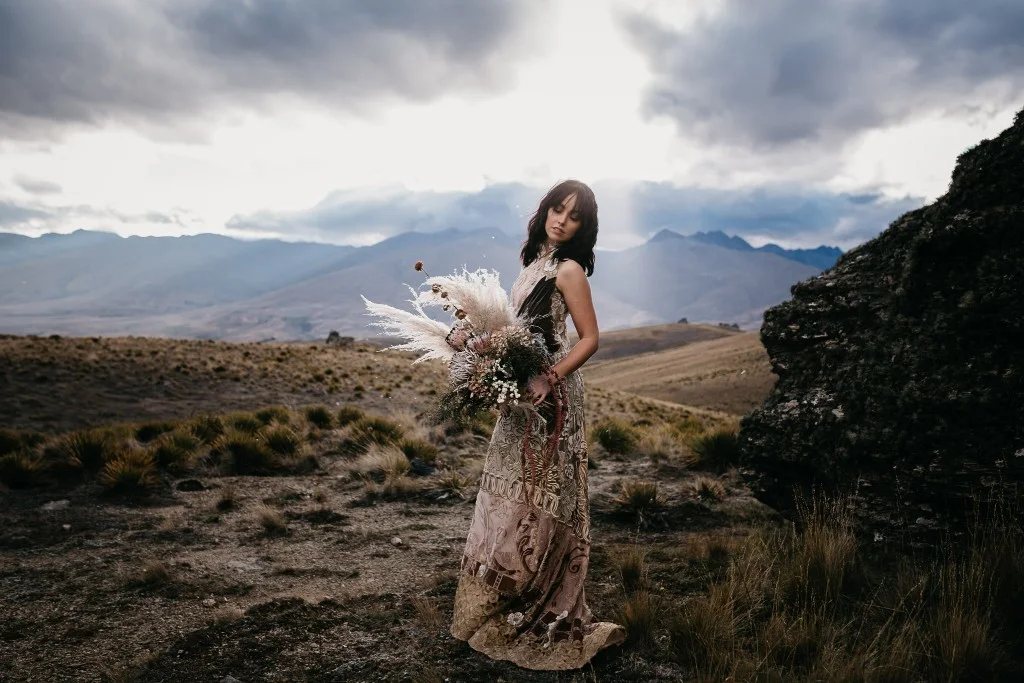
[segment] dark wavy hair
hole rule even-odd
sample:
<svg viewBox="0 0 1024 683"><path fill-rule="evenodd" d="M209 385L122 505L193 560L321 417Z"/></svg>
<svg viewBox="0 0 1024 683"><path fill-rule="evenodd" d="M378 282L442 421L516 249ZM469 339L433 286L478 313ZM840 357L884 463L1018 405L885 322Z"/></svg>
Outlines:
<svg viewBox="0 0 1024 683"><path fill-rule="evenodd" d="M573 238L557 247L554 254L556 259L568 259L578 262L588 277L593 274L595 262L594 250L598 233L598 209L595 196L590 187L579 181L570 179L558 183L549 190L530 219L528 225L528 234L521 251L521 261L524 267L536 260L541 253L547 240L545 226L549 208L556 206L572 194L576 195L575 209L580 215L580 226Z"/></svg>

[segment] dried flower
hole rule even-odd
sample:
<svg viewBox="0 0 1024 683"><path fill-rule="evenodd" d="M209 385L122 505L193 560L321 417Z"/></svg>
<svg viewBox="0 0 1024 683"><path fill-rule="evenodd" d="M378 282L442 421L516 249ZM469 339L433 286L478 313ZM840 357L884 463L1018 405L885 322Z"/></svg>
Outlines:
<svg viewBox="0 0 1024 683"><path fill-rule="evenodd" d="M448 298L449 294L445 291L441 291L440 295L442 299L443 298Z"/></svg>
<svg viewBox="0 0 1024 683"><path fill-rule="evenodd" d="M414 265L414 269L417 271L422 271L424 266L423 261L416 261Z"/></svg>
<svg viewBox="0 0 1024 683"><path fill-rule="evenodd" d="M457 319L462 320L466 318L466 314L463 310L459 309L457 309L454 314Z"/></svg>
<svg viewBox="0 0 1024 683"><path fill-rule="evenodd" d="M438 284L433 284L431 287L431 291L436 294L437 293L441 292L441 286Z"/></svg>

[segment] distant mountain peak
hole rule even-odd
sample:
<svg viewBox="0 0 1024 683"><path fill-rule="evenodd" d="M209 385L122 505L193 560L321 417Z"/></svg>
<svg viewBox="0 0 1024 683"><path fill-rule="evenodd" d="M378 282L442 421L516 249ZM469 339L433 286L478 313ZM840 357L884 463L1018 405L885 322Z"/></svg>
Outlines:
<svg viewBox="0 0 1024 683"><path fill-rule="evenodd" d="M673 231L669 229L662 229L648 240L648 243L652 243L663 242L668 240L685 239L685 237L679 233Z"/></svg>
<svg viewBox="0 0 1024 683"><path fill-rule="evenodd" d="M703 243L715 245L737 250L748 251L754 250L752 246L739 236L730 236L720 230L705 232L700 231L692 234L689 238Z"/></svg>

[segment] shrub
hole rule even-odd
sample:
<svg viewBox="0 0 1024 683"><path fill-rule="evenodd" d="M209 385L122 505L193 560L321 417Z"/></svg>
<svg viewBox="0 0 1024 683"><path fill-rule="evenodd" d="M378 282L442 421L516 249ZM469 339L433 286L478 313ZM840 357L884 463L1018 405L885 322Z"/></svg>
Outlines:
<svg viewBox="0 0 1024 683"><path fill-rule="evenodd" d="M31 431L24 431L9 429L0 429L0 456L18 452L19 451L32 449L45 442L46 438L42 433Z"/></svg>
<svg viewBox="0 0 1024 683"><path fill-rule="evenodd" d="M226 471L233 474L244 475L263 475L273 473L279 466L278 456L270 449L266 443L255 435L235 430L230 430L219 437L212 447L212 451L219 456Z"/></svg>
<svg viewBox="0 0 1024 683"><path fill-rule="evenodd" d="M202 415L193 419L188 426L189 431L195 436L204 444L211 444L225 432L225 426L223 421L219 416L213 415Z"/></svg>
<svg viewBox="0 0 1024 683"><path fill-rule="evenodd" d="M274 422L284 425L290 424L291 416L291 412L286 408L282 406L271 406L256 411L254 415L264 426L269 425Z"/></svg>
<svg viewBox="0 0 1024 683"><path fill-rule="evenodd" d="M238 508L238 499L235 487L231 485L228 485L223 488L216 504L216 509L223 512Z"/></svg>
<svg viewBox="0 0 1024 683"><path fill-rule="evenodd" d="M359 420L365 416L363 410L356 406L350 405L340 407L336 414L336 419L338 427L344 427Z"/></svg>
<svg viewBox="0 0 1024 683"><path fill-rule="evenodd" d="M135 449L124 451L107 461L100 476L100 481L106 491L111 494L138 495L147 493L157 485L157 480L155 464L152 456L149 452Z"/></svg>
<svg viewBox="0 0 1024 683"><path fill-rule="evenodd" d="M304 413L307 421L316 427L322 429L330 429L333 425L333 417L328 409L323 406L310 406L305 409Z"/></svg>
<svg viewBox="0 0 1024 683"><path fill-rule="evenodd" d="M434 487L444 495L440 496L445 498L451 495L465 499L465 489L473 483L473 478L462 474L456 470L452 469L438 473L434 479Z"/></svg>
<svg viewBox="0 0 1024 683"><path fill-rule="evenodd" d="M162 435L175 429L177 425L173 422L167 421L157 421L144 423L138 426L134 431L133 437L139 442L145 444L149 443Z"/></svg>
<svg viewBox="0 0 1024 683"><path fill-rule="evenodd" d="M439 449L435 446L426 441L419 439L404 438L399 442L399 446L402 451L409 460L418 459L424 463L434 464L439 453Z"/></svg>
<svg viewBox="0 0 1024 683"><path fill-rule="evenodd" d="M736 605L726 585L715 585L708 596L700 596L683 605L671 618L668 627L670 648L679 662L707 673L719 680L724 679L737 646L737 631L740 625L736 612Z"/></svg>
<svg viewBox="0 0 1024 683"><path fill-rule="evenodd" d="M153 457L158 467L174 472L181 472L190 468L197 450L202 444L201 440L189 431L177 430L162 436L153 449Z"/></svg>
<svg viewBox="0 0 1024 683"><path fill-rule="evenodd" d="M266 429L261 433L268 447L277 454L290 456L297 453L301 445L301 439L293 430L286 426L282 425L270 429Z"/></svg>
<svg viewBox="0 0 1024 683"><path fill-rule="evenodd" d="M274 508L264 505L260 505L255 512L257 520L267 535L281 535L287 532L288 528L285 520L281 512Z"/></svg>
<svg viewBox="0 0 1024 683"><path fill-rule="evenodd" d="M740 452L739 441L737 433L731 430L719 430L721 431L706 432L693 438L691 445L691 449L696 461L696 465L717 471L722 472L739 462Z"/></svg>
<svg viewBox="0 0 1024 683"><path fill-rule="evenodd" d="M594 434L597 441L609 454L624 455L631 453L636 449L638 438L636 431L632 426L620 420L609 419L599 422L594 428Z"/></svg>

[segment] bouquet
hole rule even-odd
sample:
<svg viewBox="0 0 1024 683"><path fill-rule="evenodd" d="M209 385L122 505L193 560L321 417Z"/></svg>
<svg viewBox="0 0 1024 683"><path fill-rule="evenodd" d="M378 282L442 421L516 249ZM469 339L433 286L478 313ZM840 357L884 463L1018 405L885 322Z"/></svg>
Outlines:
<svg viewBox="0 0 1024 683"><path fill-rule="evenodd" d="M497 408L526 406L533 409L532 403L520 401L526 384L535 376L544 374L551 366L552 359L541 334L530 329L530 320L518 316L500 283L497 272L483 269L433 277L424 272L422 262L417 262L414 269L425 273L428 289L418 292L410 286L414 313L363 299L369 314L379 319L372 324L405 341L388 349L422 352L414 364L432 359L446 360L449 365L448 388L442 395L432 415L435 422L471 420L482 412ZM447 324L430 318L423 309L432 305L452 314L453 321Z"/></svg>

